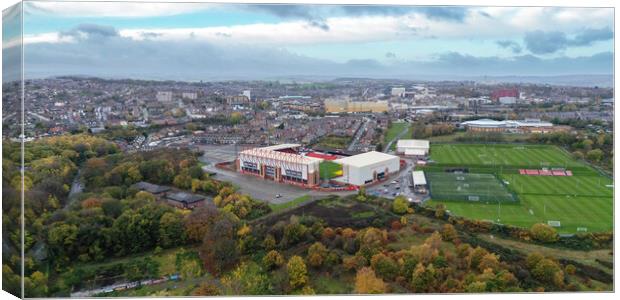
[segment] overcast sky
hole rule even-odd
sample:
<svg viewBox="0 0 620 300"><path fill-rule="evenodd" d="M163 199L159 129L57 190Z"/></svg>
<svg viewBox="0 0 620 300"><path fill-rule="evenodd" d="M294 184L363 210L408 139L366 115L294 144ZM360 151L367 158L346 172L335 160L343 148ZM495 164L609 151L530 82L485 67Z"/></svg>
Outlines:
<svg viewBox="0 0 620 300"><path fill-rule="evenodd" d="M311 76L334 77L344 76L404 78L427 75L442 76L613 74L613 8L475 7L355 6L210 4L158 3L151 4L114 2L99 3L25 2L24 32L26 77L58 75L93 75L97 76L193 80L209 80L239 78L255 79L291 76ZM4 40L4 50L17 43Z"/></svg>

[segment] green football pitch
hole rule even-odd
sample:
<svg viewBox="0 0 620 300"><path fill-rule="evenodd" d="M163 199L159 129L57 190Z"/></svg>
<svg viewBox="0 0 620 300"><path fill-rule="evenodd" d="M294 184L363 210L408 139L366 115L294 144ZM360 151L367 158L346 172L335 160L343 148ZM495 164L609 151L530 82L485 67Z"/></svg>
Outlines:
<svg viewBox="0 0 620 300"><path fill-rule="evenodd" d="M441 172L435 172L433 173L427 173L426 177L429 184L431 195L434 199L449 201L495 202L517 202L518 200L504 185L494 174L460 174Z"/></svg>
<svg viewBox="0 0 620 300"><path fill-rule="evenodd" d="M319 168L319 173L321 178L328 179L334 178L342 175L342 165L339 164L331 161L325 160L320 163Z"/></svg>
<svg viewBox="0 0 620 300"><path fill-rule="evenodd" d="M514 168L566 168L583 167L583 165L573 159L566 153L554 146L538 145L508 145L504 144L494 145L472 144L439 144L433 146L431 150L431 159L440 165L447 166L493 167L498 169L503 168L509 169Z"/></svg>
<svg viewBox="0 0 620 300"><path fill-rule="evenodd" d="M496 174L503 182L506 188L517 195L519 200L517 204L491 203L464 201L459 202L447 201L434 197L427 204L433 206L438 203L443 203L452 214L473 219L485 220L524 227L529 227L535 223L554 221L560 221L561 226L557 230L562 233L609 231L613 229L613 180L598 173L589 166L573 159L560 149L554 146L538 145L487 145L442 144L431 147L432 159L436 162L427 169L427 177L432 178L433 173L441 172L448 167L459 167ZM573 172L574 176L531 176L518 174L518 168L539 168L565 167Z"/></svg>

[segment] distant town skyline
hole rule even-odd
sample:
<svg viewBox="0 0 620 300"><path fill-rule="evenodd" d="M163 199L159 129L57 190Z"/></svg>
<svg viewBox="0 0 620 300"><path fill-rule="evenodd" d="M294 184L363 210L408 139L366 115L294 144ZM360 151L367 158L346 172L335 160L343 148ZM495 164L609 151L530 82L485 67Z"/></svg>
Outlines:
<svg viewBox="0 0 620 300"><path fill-rule="evenodd" d="M124 78L174 79L179 80L252 79L292 76L397 78L491 76L555 76L562 75L613 74L613 8L407 6L357 5L275 5L183 3L63 2L24 2L25 77L29 78L63 75L85 75ZM14 42L5 39L4 48L14 46Z"/></svg>

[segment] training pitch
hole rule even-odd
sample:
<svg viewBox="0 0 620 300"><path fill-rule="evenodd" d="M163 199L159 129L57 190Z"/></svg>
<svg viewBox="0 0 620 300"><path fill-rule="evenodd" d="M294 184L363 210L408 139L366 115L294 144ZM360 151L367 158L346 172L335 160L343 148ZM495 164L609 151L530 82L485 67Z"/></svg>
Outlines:
<svg viewBox="0 0 620 300"><path fill-rule="evenodd" d="M445 168L464 168L471 172L492 174L505 189L518 198L518 202L512 203L502 201L487 204L487 201L447 201L437 196L430 185L433 199L428 204L444 203L452 214L465 217L524 227L529 227L536 223L546 223L550 221L560 221L561 226L555 229L562 233L576 233L577 230L591 232L609 231L613 229L613 180L601 174L586 164L576 160L562 150L554 146L540 145L509 145L442 144L431 146L431 159L435 162L425 170L432 186L433 177L446 177ZM517 172L519 168L565 168L573 171L573 176L537 176L521 175ZM465 193L480 194L498 192L497 186L476 188L471 185Z"/></svg>

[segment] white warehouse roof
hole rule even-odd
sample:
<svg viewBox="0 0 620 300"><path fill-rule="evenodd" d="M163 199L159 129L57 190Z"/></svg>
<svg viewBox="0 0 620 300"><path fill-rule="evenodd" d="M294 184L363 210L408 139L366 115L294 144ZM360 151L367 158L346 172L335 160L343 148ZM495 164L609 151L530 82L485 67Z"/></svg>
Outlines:
<svg viewBox="0 0 620 300"><path fill-rule="evenodd" d="M428 149L430 146L430 142L427 140L407 139L399 139L397 143L397 147L400 148L423 148Z"/></svg>
<svg viewBox="0 0 620 300"><path fill-rule="evenodd" d="M413 184L414 186L419 185L425 185L427 184L425 176L423 171L413 171L412 174Z"/></svg>
<svg viewBox="0 0 620 300"><path fill-rule="evenodd" d="M364 153L360 154L335 160L333 161L344 165L348 165L356 167L361 167L377 163L378 162L382 162L391 160L395 159L399 159L398 156L391 155L380 152L374 151Z"/></svg>

